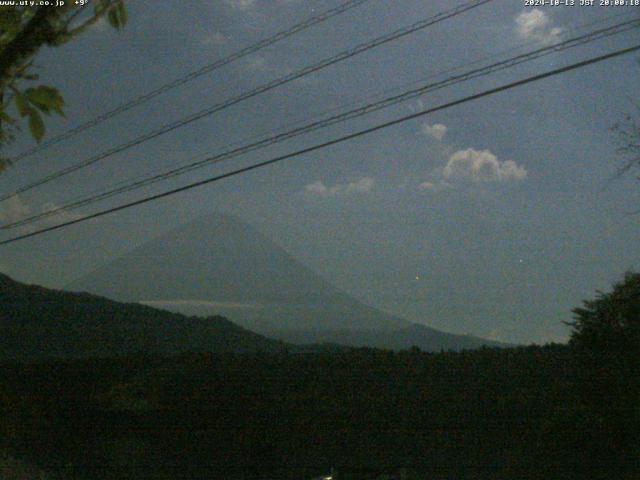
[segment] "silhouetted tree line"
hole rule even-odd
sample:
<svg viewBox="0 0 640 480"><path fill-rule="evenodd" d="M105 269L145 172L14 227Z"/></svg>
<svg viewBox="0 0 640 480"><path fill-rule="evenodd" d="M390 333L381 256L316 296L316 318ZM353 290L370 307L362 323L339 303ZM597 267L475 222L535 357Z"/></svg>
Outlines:
<svg viewBox="0 0 640 480"><path fill-rule="evenodd" d="M310 479L335 468L338 479L373 479L402 466L410 479L640 479L640 383L637 336L640 284L638 274L629 274L611 291L576 309L571 344L437 353L359 349L327 352L201 353L169 357L137 355L130 358L56 361L33 364L0 364L0 452L45 472L53 479L180 479L185 478Z"/></svg>

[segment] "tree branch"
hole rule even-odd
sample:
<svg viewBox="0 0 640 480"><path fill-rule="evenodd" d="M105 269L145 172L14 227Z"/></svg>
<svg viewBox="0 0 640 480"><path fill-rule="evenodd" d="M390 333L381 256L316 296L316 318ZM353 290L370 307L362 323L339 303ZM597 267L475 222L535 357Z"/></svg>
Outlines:
<svg viewBox="0 0 640 480"><path fill-rule="evenodd" d="M51 22L61 14L56 7L39 7L35 14L29 21L22 30L0 53L0 89L4 89L6 83L10 78L14 68L36 53L41 46L54 40L56 33Z"/></svg>

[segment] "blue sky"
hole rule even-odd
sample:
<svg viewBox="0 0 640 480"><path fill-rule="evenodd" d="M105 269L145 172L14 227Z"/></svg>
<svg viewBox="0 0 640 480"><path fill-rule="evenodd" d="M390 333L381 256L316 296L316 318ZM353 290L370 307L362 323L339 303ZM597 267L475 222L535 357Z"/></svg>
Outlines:
<svg viewBox="0 0 640 480"><path fill-rule="evenodd" d="M621 162L611 127L635 108L639 56L631 55L462 105L371 135L135 209L1 248L0 269L20 280L58 287L138 244L208 212L220 209L237 215L277 241L299 260L366 303L440 329L515 342L546 342L566 339L570 309L621 277L625 270L640 267L640 216L628 214L640 205L640 184L633 177L613 178ZM308 121L327 111L376 99L437 74L481 60L485 63L636 16L638 9L618 7L524 7L522 1L496 1L267 93L0 205L0 220L12 220L135 177L175 166L193 157ZM103 25L67 46L41 52L36 62L43 81L58 86L67 100L67 119L48 121L49 134L55 134L321 11L337 5L338 1L310 0L138 1L129 3L129 24L121 34ZM347 13L201 78L21 162L0 177L0 187L4 193L157 127L382 34L455 6L451 1L373 0ZM160 191L506 83L539 72L637 43L640 37L635 31L554 55L497 74L435 92L346 124L342 124L97 205L96 209ZM24 133L8 151L18 152L32 144ZM59 215L57 220L94 211L89 208Z"/></svg>

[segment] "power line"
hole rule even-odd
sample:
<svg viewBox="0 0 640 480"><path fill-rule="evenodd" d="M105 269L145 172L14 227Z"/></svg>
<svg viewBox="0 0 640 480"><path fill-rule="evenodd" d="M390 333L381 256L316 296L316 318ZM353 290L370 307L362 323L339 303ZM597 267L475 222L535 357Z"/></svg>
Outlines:
<svg viewBox="0 0 640 480"><path fill-rule="evenodd" d="M318 144L245 167L196 182L158 194L104 210L81 218L68 221L63 223L11 238L0 242L0 246L12 243L86 221L167 197L189 190L264 167L292 158L360 137L417 118L511 89L527 84L558 75L640 50L640 45L619 50L530 77L472 95L428 109L408 115L365 129Z"/></svg>
<svg viewBox="0 0 640 480"><path fill-rule="evenodd" d="M34 154L42 151L71 137L152 99L171 90L249 55L257 52L265 48L354 8L371 0L350 0L336 7L309 18L289 28L233 53L228 56L206 65L181 77L126 102L113 109L102 114L88 121L49 139L38 145L26 150L12 158L12 162L14 163Z"/></svg>
<svg viewBox="0 0 640 480"><path fill-rule="evenodd" d="M31 223L58 213L97 202L121 193L128 192L202 167L208 164L220 162L294 137L375 111L419 96L427 92L432 91L498 71L557 52L629 30L636 27L640 24L640 20L633 20L602 29L524 54L452 77L440 82L429 84L338 115L241 147L150 177L95 195L90 196L15 222L1 226L0 229L8 229Z"/></svg>
<svg viewBox="0 0 640 480"><path fill-rule="evenodd" d="M128 184L72 201L66 204L14 222L0 226L0 231L29 224L59 213L84 206L161 181L180 175L205 166L242 155L301 135L364 115L411 99L426 93L513 67L522 63L534 60L545 56L627 31L640 25L640 20L632 20L603 28L548 46L457 75L448 78L438 82L427 84L337 115L296 128L265 139L224 152L159 174L133 181Z"/></svg>
<svg viewBox="0 0 640 480"><path fill-rule="evenodd" d="M494 0L473 0L450 10L443 12L362 44L321 61L313 65L279 78L250 91L217 104L175 122L166 125L128 142L112 148L95 156L60 170L7 194L0 196L0 201L6 200L15 195L28 191L96 163L109 157L198 120L246 100L342 61L425 28L437 23L456 16Z"/></svg>

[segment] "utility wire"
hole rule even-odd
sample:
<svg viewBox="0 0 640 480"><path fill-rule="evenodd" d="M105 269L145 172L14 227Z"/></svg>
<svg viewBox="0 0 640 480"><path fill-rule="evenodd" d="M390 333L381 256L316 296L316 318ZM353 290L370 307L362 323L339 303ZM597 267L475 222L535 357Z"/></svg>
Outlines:
<svg viewBox="0 0 640 480"><path fill-rule="evenodd" d="M14 222L0 226L0 231L26 225L59 213L84 206L192 171L196 169L242 155L316 130L359 117L378 110L403 102L433 91L513 67L519 64L537 59L541 57L621 33L640 26L640 19L620 23L610 27L600 29L548 46L457 75L448 78L438 82L427 84L337 115L317 121L271 137L212 156L145 178L134 181L122 186L70 202L66 204Z"/></svg>
<svg viewBox="0 0 640 480"><path fill-rule="evenodd" d="M15 195L28 191L96 163L104 159L184 126L246 100L342 61L430 26L437 23L456 16L494 0L473 0L450 10L443 12L362 44L319 62L315 64L274 80L255 89L214 105L175 122L168 124L128 142L112 148L95 156L60 170L9 193L0 196L0 202L8 199Z"/></svg>
<svg viewBox="0 0 640 480"><path fill-rule="evenodd" d="M267 166L363 136L430 114L511 89L558 75L640 50L640 44L599 56L513 82L428 109L424 110L343 136L261 162L202 180L177 188L104 210L83 217L14 237L0 242L0 246L8 244L100 217L173 195Z"/></svg>
<svg viewBox="0 0 640 480"><path fill-rule="evenodd" d="M257 52L267 47L320 23L370 1L371 0L350 0L334 8L307 19L285 30L279 32L254 44L248 46L210 64L204 66L183 76L128 101L111 110L104 113L86 122L64 132L18 154L11 159L12 163L16 162L48 148L135 107L169 91L180 86L249 55Z"/></svg>
<svg viewBox="0 0 640 480"><path fill-rule="evenodd" d="M361 116L386 107L420 96L426 92L435 90L511 67L521 63L539 58L543 56L626 31L639 25L640 20L633 20L599 30L518 56L435 83L427 85L333 117L301 127L285 133L211 157L150 177L134 181L128 185L110 190L71 202L64 205L6 225L0 226L0 229L7 229L25 225L56 214L100 201L113 196L140 188L196 169L250 152L330 125Z"/></svg>

